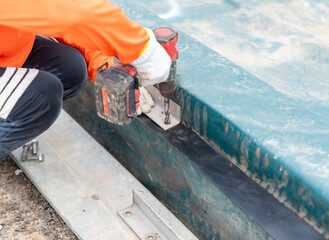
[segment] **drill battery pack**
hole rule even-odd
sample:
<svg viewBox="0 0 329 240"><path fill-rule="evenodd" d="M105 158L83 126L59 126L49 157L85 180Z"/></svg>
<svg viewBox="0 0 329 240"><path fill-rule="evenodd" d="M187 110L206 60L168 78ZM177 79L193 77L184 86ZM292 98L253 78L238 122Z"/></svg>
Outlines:
<svg viewBox="0 0 329 240"><path fill-rule="evenodd" d="M98 73L94 83L97 113L102 118L111 123L121 125L128 125L131 121L131 120L137 116L137 110L139 107L139 79L137 74L135 68L130 65L125 65L120 63L116 63L108 69L107 63L98 68Z"/></svg>

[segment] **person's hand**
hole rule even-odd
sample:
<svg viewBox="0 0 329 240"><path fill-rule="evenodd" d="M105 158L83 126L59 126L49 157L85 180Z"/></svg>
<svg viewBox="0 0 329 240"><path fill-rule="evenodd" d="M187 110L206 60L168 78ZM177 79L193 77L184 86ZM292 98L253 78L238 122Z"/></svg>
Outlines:
<svg viewBox="0 0 329 240"><path fill-rule="evenodd" d="M156 84L161 82L167 80L169 73L171 64L171 60L169 56L162 46L158 43L151 29L146 29L150 35L150 39L147 46L142 55L132 62L130 64L135 67L141 79L141 86L147 86Z"/></svg>
<svg viewBox="0 0 329 240"><path fill-rule="evenodd" d="M139 97L140 106L137 110L137 114L140 115L142 113L146 113L150 112L152 107L154 106L154 102L152 97L144 87L141 87L139 88L140 92L140 99Z"/></svg>

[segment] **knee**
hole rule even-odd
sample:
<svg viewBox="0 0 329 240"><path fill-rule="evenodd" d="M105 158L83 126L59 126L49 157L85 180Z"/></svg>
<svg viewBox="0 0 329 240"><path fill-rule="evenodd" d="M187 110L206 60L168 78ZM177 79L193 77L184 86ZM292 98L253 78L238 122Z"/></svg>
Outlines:
<svg viewBox="0 0 329 240"><path fill-rule="evenodd" d="M39 71L37 75L14 106L14 107L6 119L0 119L0 137L1 139L0 154L7 154L22 145L36 137L49 128L55 121L59 115L62 107L63 91L63 87L59 79L55 76L47 72Z"/></svg>
<svg viewBox="0 0 329 240"><path fill-rule="evenodd" d="M44 81L36 81L39 93L38 100L41 103L35 105L39 106L40 115L36 114L40 122L43 122L44 126L41 126L41 129L45 130L51 126L55 121L61 112L63 99L63 86L60 80L55 76L47 72L39 71L39 77Z"/></svg>
<svg viewBox="0 0 329 240"><path fill-rule="evenodd" d="M76 96L84 87L88 79L88 74L86 62L84 57L81 52L76 49L72 49L72 51L70 51L70 66L69 75L70 73L68 84L66 87L64 83L64 99L70 98Z"/></svg>
<svg viewBox="0 0 329 240"><path fill-rule="evenodd" d="M62 107L63 91L63 87L59 79L54 75L44 71L39 71L38 75L35 78L26 90L22 96L16 104L14 108L8 117L8 120L18 123L24 128L28 126L31 130L32 135L37 135L49 128L59 115Z"/></svg>

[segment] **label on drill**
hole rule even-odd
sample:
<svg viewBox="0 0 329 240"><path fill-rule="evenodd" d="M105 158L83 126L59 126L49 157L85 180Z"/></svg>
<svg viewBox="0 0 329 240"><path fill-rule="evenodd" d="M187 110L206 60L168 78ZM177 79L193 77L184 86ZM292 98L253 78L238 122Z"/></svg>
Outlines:
<svg viewBox="0 0 329 240"><path fill-rule="evenodd" d="M109 114L108 110L107 97L107 93L105 88L102 88L102 94L103 106L104 114L108 116Z"/></svg>

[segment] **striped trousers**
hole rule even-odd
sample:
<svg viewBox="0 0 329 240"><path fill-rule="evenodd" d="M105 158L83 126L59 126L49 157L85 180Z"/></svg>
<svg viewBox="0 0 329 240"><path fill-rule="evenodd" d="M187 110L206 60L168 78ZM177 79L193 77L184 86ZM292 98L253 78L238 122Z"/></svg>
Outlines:
<svg viewBox="0 0 329 240"><path fill-rule="evenodd" d="M50 127L57 118L61 110L63 100L74 96L79 93L84 86L87 80L87 67L83 55L77 50L69 46L52 41L43 37L37 36L32 50L28 58L22 68L0 67L0 160L12 151L33 139Z"/></svg>

